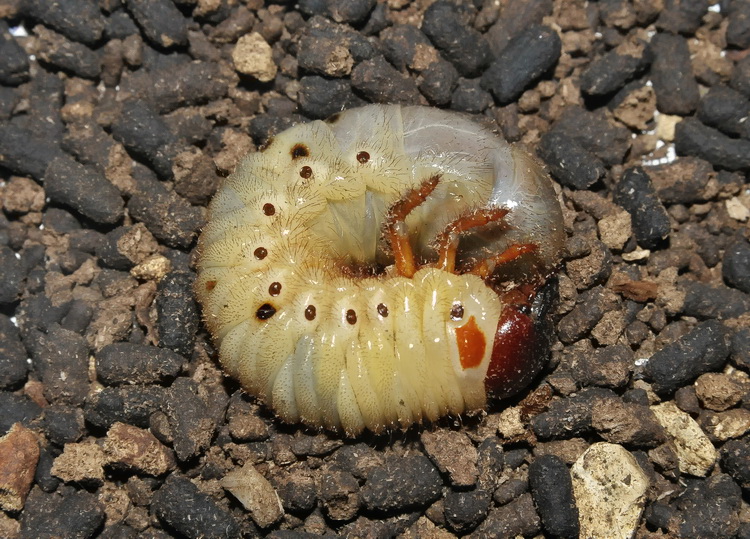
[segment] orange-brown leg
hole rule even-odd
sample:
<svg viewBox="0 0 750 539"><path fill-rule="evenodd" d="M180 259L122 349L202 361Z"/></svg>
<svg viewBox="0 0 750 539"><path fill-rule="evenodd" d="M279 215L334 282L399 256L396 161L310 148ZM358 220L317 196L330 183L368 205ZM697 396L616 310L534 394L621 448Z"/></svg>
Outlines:
<svg viewBox="0 0 750 539"><path fill-rule="evenodd" d="M511 261L525 254L534 252L539 248L534 244L513 244L500 253L481 260L471 267L466 273L471 273L479 276L484 279L488 278L497 266Z"/></svg>
<svg viewBox="0 0 750 539"><path fill-rule="evenodd" d="M435 247L439 257L436 267L455 274L455 264L460 235L462 233L473 228L481 227L494 222L500 222L510 210L503 208L481 208L467 215L458 218L448 224L443 231L437 236Z"/></svg>
<svg viewBox="0 0 750 539"><path fill-rule="evenodd" d="M417 266L412 247L409 241L409 236L405 221L410 212L423 203L437 186L440 179L440 175L434 175L427 179L418 187L410 191L390 208L387 215L386 228L386 235L393 251L397 273L403 276L411 278L417 272Z"/></svg>

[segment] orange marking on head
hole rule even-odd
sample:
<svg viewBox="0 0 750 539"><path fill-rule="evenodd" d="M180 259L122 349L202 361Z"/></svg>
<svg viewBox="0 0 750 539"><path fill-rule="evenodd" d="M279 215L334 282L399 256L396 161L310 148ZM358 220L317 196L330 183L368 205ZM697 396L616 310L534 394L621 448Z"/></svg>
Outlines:
<svg viewBox="0 0 750 539"><path fill-rule="evenodd" d="M486 338L484 334L477 324L474 316L471 316L466 324L456 328L456 338L459 354L459 358L463 369L474 368L480 365L484 356L486 345Z"/></svg>

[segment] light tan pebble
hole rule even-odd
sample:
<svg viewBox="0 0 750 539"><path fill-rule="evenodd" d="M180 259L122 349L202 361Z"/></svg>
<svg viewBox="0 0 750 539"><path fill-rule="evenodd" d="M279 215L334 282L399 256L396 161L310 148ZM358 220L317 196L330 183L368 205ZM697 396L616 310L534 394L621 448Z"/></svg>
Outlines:
<svg viewBox="0 0 750 539"><path fill-rule="evenodd" d="M696 476L705 477L709 472L718 458L718 453L707 436L701 429L697 422L689 415L681 410L672 401L650 407L656 415L657 419L665 429L677 455L681 472Z"/></svg>
<svg viewBox="0 0 750 539"><path fill-rule="evenodd" d="M274 79L278 70L272 56L272 50L270 46L259 33L254 32L240 38L232 52L232 58L236 70L241 73L252 76L262 82L268 82Z"/></svg>
<svg viewBox="0 0 750 539"><path fill-rule="evenodd" d="M602 537L627 539L632 537L637 529L641 514L646 503L649 480L638 464L634 456L620 445L607 443L598 443L591 446L573 465L571 471L574 492L579 513L580 537Z"/></svg>
<svg viewBox="0 0 750 539"><path fill-rule="evenodd" d="M140 280L144 280L148 281L153 280L157 281L164 277L170 271L172 267L171 261L162 255L158 254L155 254L135 266L130 270L130 274L134 277Z"/></svg>
<svg viewBox="0 0 750 539"><path fill-rule="evenodd" d="M424 431L421 440L428 455L442 473L447 473L451 484L457 487L469 487L475 485L479 474L477 466L478 452L466 434L461 432L446 430L439 430L434 432Z"/></svg>
<svg viewBox="0 0 750 539"><path fill-rule="evenodd" d="M103 484L104 476L103 466L106 462L106 458L102 449L93 441L65 444L62 454L55 458L51 470L51 475L59 478L65 482L85 483L99 485Z"/></svg>
<svg viewBox="0 0 750 539"><path fill-rule="evenodd" d="M731 439L740 437L750 430L750 411L742 408L739 408L716 413L709 412L702 422L704 428L708 434L718 441L725 441Z"/></svg>
<svg viewBox="0 0 750 539"><path fill-rule="evenodd" d="M705 373L698 378L694 384L696 394L702 405L706 408L715 411L724 411L736 405L742 398L744 393L746 392L740 384L736 383L728 376L722 373Z"/></svg>
<svg viewBox="0 0 750 539"><path fill-rule="evenodd" d="M171 450L165 446L152 434L148 431L122 423L117 422L110 429L104 442L103 448L108 464L121 467L154 476L162 475L175 467L175 460Z"/></svg>
<svg viewBox="0 0 750 539"><path fill-rule="evenodd" d="M279 497L270 482L256 470L252 464L247 464L242 467L227 473L221 481L221 486L232 494L249 512L254 522L262 528L266 528L277 522L283 515L283 509Z"/></svg>
<svg viewBox="0 0 750 539"><path fill-rule="evenodd" d="M602 241L609 249L618 251L622 250L632 234L632 226L630 214L627 211L623 210L615 214L604 217L598 223L599 234Z"/></svg>
<svg viewBox="0 0 750 539"><path fill-rule="evenodd" d="M0 508L6 511L19 511L23 508L33 480L40 454L38 442L33 432L17 422L6 435L0 438Z"/></svg>

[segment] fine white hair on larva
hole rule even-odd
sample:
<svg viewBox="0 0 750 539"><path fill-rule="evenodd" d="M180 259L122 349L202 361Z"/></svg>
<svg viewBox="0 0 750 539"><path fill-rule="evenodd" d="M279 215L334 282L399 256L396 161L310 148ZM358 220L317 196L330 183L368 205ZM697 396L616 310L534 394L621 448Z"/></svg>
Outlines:
<svg viewBox="0 0 750 539"><path fill-rule="evenodd" d="M526 357L534 347L534 295L559 261L564 235L560 206L548 176L532 157L464 116L432 108L372 105L339 113L328 120L298 125L272 138L261 151L248 155L223 183L209 206L209 219L200 239L196 292L224 369L286 422L298 422L355 435L366 429L376 431L485 408L489 389L503 396L519 390L537 374L544 361Z"/></svg>

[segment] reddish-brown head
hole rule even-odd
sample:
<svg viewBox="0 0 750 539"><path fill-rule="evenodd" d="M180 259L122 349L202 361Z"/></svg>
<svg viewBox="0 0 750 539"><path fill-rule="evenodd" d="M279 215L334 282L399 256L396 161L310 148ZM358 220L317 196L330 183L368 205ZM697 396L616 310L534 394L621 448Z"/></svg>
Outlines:
<svg viewBox="0 0 750 539"><path fill-rule="evenodd" d="M557 282L553 279L537 290L515 290L503 298L506 306L500 318L495 336L491 360L485 379L485 388L490 396L500 398L512 396L528 386L541 371L548 360L550 339L552 327L548 314L557 296Z"/></svg>

